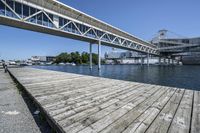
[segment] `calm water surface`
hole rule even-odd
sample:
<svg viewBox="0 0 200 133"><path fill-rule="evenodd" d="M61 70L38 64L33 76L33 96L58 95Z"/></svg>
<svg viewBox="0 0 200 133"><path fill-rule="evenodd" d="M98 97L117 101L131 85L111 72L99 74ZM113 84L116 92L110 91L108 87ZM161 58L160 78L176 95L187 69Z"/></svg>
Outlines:
<svg viewBox="0 0 200 133"><path fill-rule="evenodd" d="M146 67L148 66L132 65L102 65L102 68L100 72L98 71L97 66L94 66L92 70L90 70L88 66L34 66L34 68L44 69L51 70L66 72L81 74L87 75L98 76L115 79L117 79L129 81L133 81L137 82L154 84L168 86L183 88L198 90L200 90L200 66L152 66Z"/></svg>

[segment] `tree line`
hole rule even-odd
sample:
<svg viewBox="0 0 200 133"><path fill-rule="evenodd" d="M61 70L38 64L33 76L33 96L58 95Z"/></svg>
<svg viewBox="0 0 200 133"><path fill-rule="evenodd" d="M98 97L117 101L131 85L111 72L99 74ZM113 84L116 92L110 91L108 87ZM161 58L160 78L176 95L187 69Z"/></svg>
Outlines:
<svg viewBox="0 0 200 133"><path fill-rule="evenodd" d="M86 52L82 52L81 54L78 52L73 52L69 53L66 52L62 53L56 56L56 58L54 62L55 63L57 64L62 63L74 63L78 65L85 64L89 64L90 58L90 54ZM98 55L94 53L92 53L92 60L93 64L97 65L98 63ZM104 63L104 60L102 60L102 63Z"/></svg>

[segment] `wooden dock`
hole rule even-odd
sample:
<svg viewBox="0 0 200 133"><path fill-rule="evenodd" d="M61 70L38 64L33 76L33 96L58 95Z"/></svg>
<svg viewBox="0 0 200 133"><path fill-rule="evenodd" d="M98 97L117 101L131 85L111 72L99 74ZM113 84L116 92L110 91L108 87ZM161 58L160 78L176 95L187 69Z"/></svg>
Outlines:
<svg viewBox="0 0 200 133"><path fill-rule="evenodd" d="M54 126L58 132L73 133L127 133L141 133L145 132L150 133L196 133L200 133L200 92L196 91L147 84L132 82L96 77L75 74L60 72L27 68L15 68L9 70L12 76L21 84L42 110L43 110L52 126Z"/></svg>

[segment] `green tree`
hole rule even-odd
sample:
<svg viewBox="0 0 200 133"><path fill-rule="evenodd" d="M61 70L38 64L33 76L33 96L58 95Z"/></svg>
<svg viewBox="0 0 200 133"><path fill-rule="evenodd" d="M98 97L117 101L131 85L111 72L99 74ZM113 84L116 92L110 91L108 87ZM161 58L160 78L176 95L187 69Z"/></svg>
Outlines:
<svg viewBox="0 0 200 133"><path fill-rule="evenodd" d="M79 52L72 52L71 55L72 62L75 62L73 63L80 65L78 64L82 64L81 56L80 56Z"/></svg>
<svg viewBox="0 0 200 133"><path fill-rule="evenodd" d="M57 56L56 57L55 63L57 63L64 62L65 58L67 55L67 53L62 53Z"/></svg>
<svg viewBox="0 0 200 133"><path fill-rule="evenodd" d="M82 62L82 63L87 64L89 63L89 54L87 52L83 52L81 56Z"/></svg>
<svg viewBox="0 0 200 133"><path fill-rule="evenodd" d="M92 61L96 66L98 63L98 55L93 53L92 56Z"/></svg>
<svg viewBox="0 0 200 133"><path fill-rule="evenodd" d="M65 52L66 53L62 53L57 56L56 55L56 59L54 63L58 63L57 64L62 62L65 63L69 62L70 63L74 63L78 65L83 64L88 64L89 62L89 60L90 54L86 52L81 53L81 56L79 52L72 52L69 54ZM92 53L93 58L92 56L92 58L93 64L97 65L98 63L98 55L94 53ZM103 63L104 63L103 59L102 62Z"/></svg>

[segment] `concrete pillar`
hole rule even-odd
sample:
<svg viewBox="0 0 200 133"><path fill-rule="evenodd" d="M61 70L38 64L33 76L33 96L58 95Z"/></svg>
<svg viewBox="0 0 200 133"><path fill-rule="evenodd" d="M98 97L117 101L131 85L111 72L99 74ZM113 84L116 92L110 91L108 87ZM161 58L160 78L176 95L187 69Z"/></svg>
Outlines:
<svg viewBox="0 0 200 133"><path fill-rule="evenodd" d="M142 66L144 62L144 58L142 56L141 58L141 66Z"/></svg>
<svg viewBox="0 0 200 133"><path fill-rule="evenodd" d="M180 65L180 61L178 59L177 61L177 65Z"/></svg>
<svg viewBox="0 0 200 133"><path fill-rule="evenodd" d="M168 60L168 65L170 65L170 57Z"/></svg>
<svg viewBox="0 0 200 133"><path fill-rule="evenodd" d="M149 66L149 52L147 55L147 66Z"/></svg>
<svg viewBox="0 0 200 133"><path fill-rule="evenodd" d="M166 58L164 58L164 64L166 64Z"/></svg>
<svg viewBox="0 0 200 133"><path fill-rule="evenodd" d="M172 65L174 65L174 59L172 59Z"/></svg>
<svg viewBox="0 0 200 133"><path fill-rule="evenodd" d="M90 69L92 69L92 43L90 43L90 51L89 49L90 53Z"/></svg>
<svg viewBox="0 0 200 133"><path fill-rule="evenodd" d="M159 65L161 65L161 57L159 57Z"/></svg>
<svg viewBox="0 0 200 133"><path fill-rule="evenodd" d="M99 39L98 48L98 68L100 71L101 67L101 41Z"/></svg>

